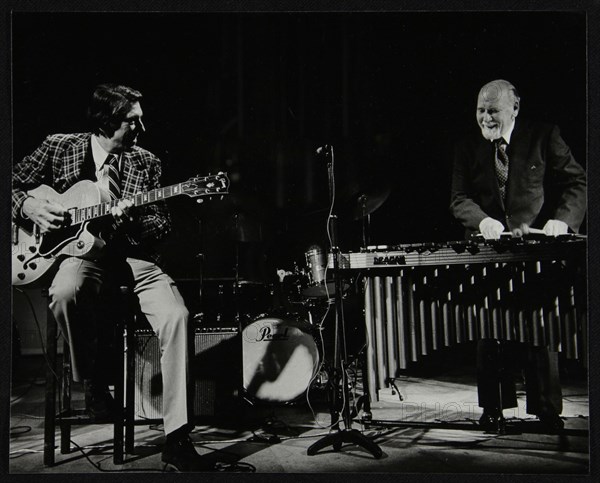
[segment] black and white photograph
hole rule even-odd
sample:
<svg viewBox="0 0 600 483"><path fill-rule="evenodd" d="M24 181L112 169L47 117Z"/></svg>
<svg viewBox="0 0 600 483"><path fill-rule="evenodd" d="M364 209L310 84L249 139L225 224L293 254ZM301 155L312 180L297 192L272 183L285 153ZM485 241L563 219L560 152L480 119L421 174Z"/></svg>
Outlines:
<svg viewBox="0 0 600 483"><path fill-rule="evenodd" d="M195 473L199 478L228 478L230 473L294 475L305 480L324 474L353 478L385 476L472 477L476 475L577 478L593 477L592 431L593 287L588 266L593 204L588 195L588 170L597 140L591 133L591 40L595 27L594 2L565 2L565 7L509 8L423 8L405 1L350 9L334 4L257 7L203 2L152 8L128 1L115 10L98 3L65 8L15 3L6 13L7 20L10 145L6 173L6 239L10 239L11 287L6 287L5 372L10 400L5 435L9 475L102 475Z"/></svg>

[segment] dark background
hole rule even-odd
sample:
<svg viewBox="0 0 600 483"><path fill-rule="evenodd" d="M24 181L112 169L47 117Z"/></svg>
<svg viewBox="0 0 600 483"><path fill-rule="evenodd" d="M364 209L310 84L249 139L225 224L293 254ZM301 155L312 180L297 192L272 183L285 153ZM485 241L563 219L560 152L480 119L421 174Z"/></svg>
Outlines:
<svg viewBox="0 0 600 483"><path fill-rule="evenodd" d="M31 152L48 133L86 131L85 108L94 85L103 82L123 83L141 90L147 131L139 143L162 158L164 185L180 182L193 175L227 171L232 181L229 197L199 205L187 198L171 199L175 233L165 245L167 269L178 277L195 276L197 255L204 254L204 277L227 277L235 273L236 261L241 279L273 279L276 267L291 270L295 262L302 267L305 252L311 244L326 245L325 222L328 204L327 161L314 153L324 143L334 146L340 242L343 251L360 249L363 224L352 216L360 192L378 196L392 190L384 204L371 215L370 244L388 244L461 239L463 232L449 214L451 151L455 138L475 127L475 103L479 88L491 79L504 78L515 84L522 97L520 116L558 123L578 162L586 166L586 18L583 12L530 12L236 13L12 13L12 37L14 162Z"/></svg>

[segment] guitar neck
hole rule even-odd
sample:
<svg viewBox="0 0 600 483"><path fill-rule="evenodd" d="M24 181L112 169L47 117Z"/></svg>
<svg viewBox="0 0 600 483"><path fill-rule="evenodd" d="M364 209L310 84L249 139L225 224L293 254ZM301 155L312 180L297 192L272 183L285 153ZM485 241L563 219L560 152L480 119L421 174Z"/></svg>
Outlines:
<svg viewBox="0 0 600 483"><path fill-rule="evenodd" d="M165 199L184 194L182 190L182 183L155 189L146 192L137 194L123 199L128 199L132 200L135 206L141 206ZM112 207L116 206L120 200L109 201L83 208L77 208L72 211L72 224L78 224L109 215L111 212Z"/></svg>

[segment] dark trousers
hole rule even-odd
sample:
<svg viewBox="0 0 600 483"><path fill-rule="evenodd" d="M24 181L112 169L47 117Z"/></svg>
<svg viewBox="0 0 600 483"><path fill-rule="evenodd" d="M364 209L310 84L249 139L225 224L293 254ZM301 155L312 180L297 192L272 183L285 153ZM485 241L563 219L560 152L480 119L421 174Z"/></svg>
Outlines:
<svg viewBox="0 0 600 483"><path fill-rule="evenodd" d="M551 351L546 347L535 347L520 343L487 339L478 340L477 351L477 377L479 406L488 411L517 407L517 401L514 374L524 367L525 371L526 399L526 412L530 414L560 414L562 410L562 394L559 377L558 362L558 353Z"/></svg>

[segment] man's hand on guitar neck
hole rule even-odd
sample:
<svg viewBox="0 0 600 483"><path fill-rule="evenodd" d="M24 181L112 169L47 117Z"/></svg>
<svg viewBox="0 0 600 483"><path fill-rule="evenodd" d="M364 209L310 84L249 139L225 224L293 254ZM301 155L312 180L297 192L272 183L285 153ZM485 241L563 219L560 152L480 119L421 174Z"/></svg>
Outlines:
<svg viewBox="0 0 600 483"><path fill-rule="evenodd" d="M36 198L30 196L24 200L21 209L21 213L25 219L29 219L39 226L42 233L58 230L64 226L68 213L63 206L53 201Z"/></svg>
<svg viewBox="0 0 600 483"><path fill-rule="evenodd" d="M118 201L117 205L111 208L111 213L115 220L116 226L121 226L129 222L133 221L132 210L133 205L133 201L129 199L122 199Z"/></svg>

